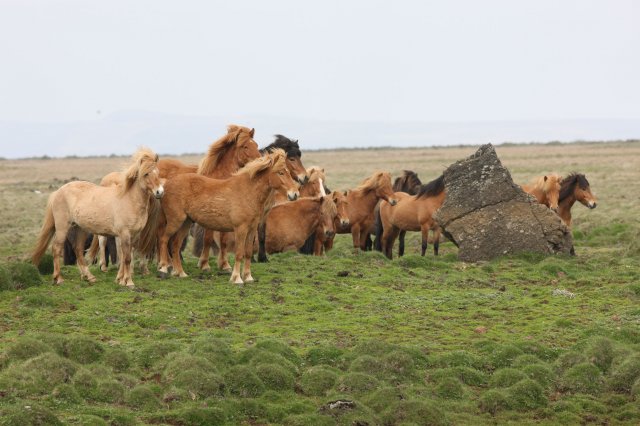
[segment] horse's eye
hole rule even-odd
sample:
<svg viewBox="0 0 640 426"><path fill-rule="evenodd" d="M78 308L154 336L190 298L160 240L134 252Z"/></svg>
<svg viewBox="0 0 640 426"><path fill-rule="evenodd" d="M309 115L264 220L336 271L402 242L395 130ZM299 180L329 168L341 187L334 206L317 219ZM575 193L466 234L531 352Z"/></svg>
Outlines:
<svg viewBox="0 0 640 426"><path fill-rule="evenodd" d="M145 178L148 177L149 173L145 173L144 176Z"/></svg>
<svg viewBox="0 0 640 426"><path fill-rule="evenodd" d="M282 176L283 174L284 176L284 172L280 171L279 173L278 171L278 175Z"/></svg>
<svg viewBox="0 0 640 426"><path fill-rule="evenodd" d="M292 162L295 160L293 157L289 157L288 160Z"/></svg>

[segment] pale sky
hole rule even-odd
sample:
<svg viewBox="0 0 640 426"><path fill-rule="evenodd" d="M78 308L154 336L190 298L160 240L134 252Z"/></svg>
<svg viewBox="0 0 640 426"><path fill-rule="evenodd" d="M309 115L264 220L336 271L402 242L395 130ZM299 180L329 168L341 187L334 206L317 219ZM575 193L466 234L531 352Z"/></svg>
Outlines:
<svg viewBox="0 0 640 426"><path fill-rule="evenodd" d="M505 120L640 119L640 2L631 0L556 0L424 1L324 0L320 1L272 0L267 1L55 0L0 0L0 121L53 123L97 120L122 110L200 116L234 117L255 115L317 120L474 122Z"/></svg>

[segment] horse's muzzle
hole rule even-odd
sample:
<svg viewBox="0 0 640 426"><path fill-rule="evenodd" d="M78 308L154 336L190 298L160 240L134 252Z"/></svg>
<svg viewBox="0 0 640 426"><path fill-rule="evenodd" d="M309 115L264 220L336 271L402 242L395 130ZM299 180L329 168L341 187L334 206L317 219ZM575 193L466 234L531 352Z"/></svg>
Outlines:
<svg viewBox="0 0 640 426"><path fill-rule="evenodd" d="M587 207L590 209L595 209L597 207L597 203L593 202L595 203L589 203Z"/></svg>
<svg viewBox="0 0 640 426"><path fill-rule="evenodd" d="M163 197L164 193L164 189L162 187L153 192L156 199L161 199Z"/></svg>
<svg viewBox="0 0 640 426"><path fill-rule="evenodd" d="M389 203L391 206L395 206L397 204L397 200L395 199L389 199Z"/></svg>
<svg viewBox="0 0 640 426"><path fill-rule="evenodd" d="M305 185L309 180L309 176L305 174L306 175L298 175L297 178L298 182L302 185Z"/></svg>
<svg viewBox="0 0 640 426"><path fill-rule="evenodd" d="M289 192L288 190L287 195L289 201L293 201L297 200L298 196L299 196L299 192L295 191L296 192L290 191Z"/></svg>
<svg viewBox="0 0 640 426"><path fill-rule="evenodd" d="M341 226L347 227L350 223L349 219L341 219L340 222Z"/></svg>
<svg viewBox="0 0 640 426"><path fill-rule="evenodd" d="M325 230L325 236L328 238L330 238L334 236L335 234L335 232L330 230Z"/></svg>

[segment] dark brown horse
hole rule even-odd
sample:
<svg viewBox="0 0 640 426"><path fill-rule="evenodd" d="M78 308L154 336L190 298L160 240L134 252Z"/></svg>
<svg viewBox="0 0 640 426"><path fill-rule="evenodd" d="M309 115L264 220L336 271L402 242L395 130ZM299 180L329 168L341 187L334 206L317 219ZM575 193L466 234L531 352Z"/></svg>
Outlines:
<svg viewBox="0 0 640 426"><path fill-rule="evenodd" d="M590 189L590 185L584 174L580 174L574 172L562 180L559 198L558 209L558 214L566 225L570 228L572 219L571 214L571 209L576 200L590 209L596 208L597 204L597 199Z"/></svg>

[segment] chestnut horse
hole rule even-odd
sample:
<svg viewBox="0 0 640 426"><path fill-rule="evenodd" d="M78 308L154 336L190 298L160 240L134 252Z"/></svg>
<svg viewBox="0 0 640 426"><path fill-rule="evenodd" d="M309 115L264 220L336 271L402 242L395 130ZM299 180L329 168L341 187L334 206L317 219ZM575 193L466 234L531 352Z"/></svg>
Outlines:
<svg viewBox="0 0 640 426"><path fill-rule="evenodd" d="M84 260L84 246L87 233L116 236L119 240L118 247L120 265L116 280L119 284L134 287L131 275L131 251L132 243L143 229L147 221L149 205L149 194L160 199L164 193L157 165L159 157L150 150L144 148L137 151L133 157L133 163L125 173L123 185L105 187L82 181L69 182L50 195L45 214L45 220L32 256L33 263L37 264L53 238L54 269L53 278L57 285L64 281L60 271L60 258L65 240L70 227L77 226L76 251L77 262L82 278L86 278L89 282L95 282L95 278L90 272Z"/></svg>
<svg viewBox="0 0 640 426"><path fill-rule="evenodd" d="M349 223L340 225L336 229L338 234L344 234L351 233L353 242L353 246L356 253L361 249L364 249L365 237L373 225L374 221L374 209L379 200L383 199L387 201L393 206L398 202L392 190L390 174L386 172L379 171L363 181L357 188L348 191L346 195L347 201L347 208ZM332 247L332 241L328 242L329 247L325 246L326 249Z"/></svg>
<svg viewBox="0 0 640 426"><path fill-rule="evenodd" d="M316 232L319 227L327 237L335 234L334 219L337 215L336 206L331 196L323 196L315 198L304 198L274 206L269 213L266 220L267 227L266 244L267 253L277 253L289 250L297 250L303 246L308 237Z"/></svg>
<svg viewBox="0 0 640 426"><path fill-rule="evenodd" d="M299 195L297 187L286 170L286 156L283 150L275 150L274 152L251 162L227 179L214 179L191 173L176 176L167 182L167 195L162 201L162 210L166 221L159 226L159 238L160 256L159 271L165 275L168 271L168 241L175 234L172 244L174 254L179 249L181 241L187 235L192 222L198 223L205 228L225 232L234 232L236 240L235 259L231 281L238 284L253 281L250 268L254 237L259 222L267 208L266 204L273 201L273 192L279 190L285 190L292 201ZM173 275L186 277L179 256L172 256ZM243 273L241 278L240 267L244 259Z"/></svg>
<svg viewBox="0 0 640 426"><path fill-rule="evenodd" d="M381 229L378 229L378 237L381 242L383 252L390 260L392 256L393 245L400 231L422 231L422 256L424 256L427 248L428 240L428 234L431 229L434 233L434 254L438 256L440 229L433 218L433 214L440 208L444 201L446 196L444 181L444 175L441 176L421 187L416 195L411 195L400 191L394 195L398 198L397 204L393 207L388 203L382 200L379 210Z"/></svg>
<svg viewBox="0 0 640 426"><path fill-rule="evenodd" d="M570 228L572 219L571 214L571 209L576 200L590 209L596 208L597 204L597 199L590 189L590 185L584 174L572 173L561 181L561 188L559 196L558 214L564 223Z"/></svg>
<svg viewBox="0 0 640 426"><path fill-rule="evenodd" d="M562 179L560 175L556 174L548 174L550 175L541 176L535 179L529 184L520 185L524 191L534 196L539 203L545 205L555 211L557 212L560 189L560 182Z"/></svg>

